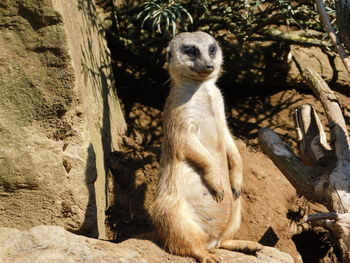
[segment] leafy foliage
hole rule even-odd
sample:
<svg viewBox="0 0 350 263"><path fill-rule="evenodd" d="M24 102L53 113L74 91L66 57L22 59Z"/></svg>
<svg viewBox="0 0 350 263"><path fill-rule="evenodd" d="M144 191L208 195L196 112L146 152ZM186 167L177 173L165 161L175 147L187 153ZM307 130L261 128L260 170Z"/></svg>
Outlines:
<svg viewBox="0 0 350 263"><path fill-rule="evenodd" d="M133 7L125 5L115 9L115 14L118 21L117 25L119 37L122 40L127 39L136 44L148 44L152 43L152 39L157 39L158 45L163 42L158 40L168 40L180 31L188 31L201 30L216 34L228 36L235 39L239 42L250 40L250 37L254 36L254 42L259 37L268 37L266 29L273 27L287 26L290 30L311 30L323 31L322 26L319 21L318 14L312 1L268 0L231 0L227 1L217 0L208 1L190 0L150 0L141 4L137 4ZM334 3L330 0L328 10L330 15L334 18Z"/></svg>
<svg viewBox="0 0 350 263"><path fill-rule="evenodd" d="M213 0L209 1L191 0L150 0L146 1L124 0L122 5L115 6L112 12L115 23L109 29L110 43L119 50L116 54L115 63L123 72L118 73L130 75L129 81L135 81L140 85L153 86L164 80L161 76L166 75L163 65L165 60L164 50L171 38L178 32L202 30L211 34L219 40L224 50L226 65L232 74L238 73L237 69L258 58L250 57L252 45L256 47L267 41L273 41L279 45L278 49L289 44L324 46L324 39L326 35L319 20L317 11L313 1L303 0L298 1L282 0ZM334 5L333 0L327 2L329 15L334 18ZM286 33L302 31L303 39L294 35L286 37ZM98 0L107 2L114 0ZM241 78L237 76L237 81Z"/></svg>
<svg viewBox="0 0 350 263"><path fill-rule="evenodd" d="M186 15L190 22L193 23L193 19L190 13L184 7L181 2L176 1L172 0L163 1L159 0L152 0L154 1L149 1L144 4L144 9L138 14L137 18L143 17L142 27L147 20L151 20L153 30L157 29L159 33L162 33L162 26L167 30L171 27L173 37L176 33L176 23L181 21L182 15Z"/></svg>
<svg viewBox="0 0 350 263"><path fill-rule="evenodd" d="M142 19L141 28L150 29L154 34L167 34L171 27L172 36L177 32L177 24L182 32L188 30L192 24L192 30L203 29L204 25L210 26L211 30L215 32L220 29L226 29L227 33L231 33L243 37L260 31L258 29L271 25L285 24L289 26L295 26L301 29L310 29L323 30L319 22L318 15L312 2L306 1L293 2L289 0L250 0L220 1L216 0L210 1L186 0L150 0L141 5L142 9L138 14L137 20ZM334 3L331 1L328 8L329 14L334 15ZM143 27L147 21L151 24L147 27Z"/></svg>

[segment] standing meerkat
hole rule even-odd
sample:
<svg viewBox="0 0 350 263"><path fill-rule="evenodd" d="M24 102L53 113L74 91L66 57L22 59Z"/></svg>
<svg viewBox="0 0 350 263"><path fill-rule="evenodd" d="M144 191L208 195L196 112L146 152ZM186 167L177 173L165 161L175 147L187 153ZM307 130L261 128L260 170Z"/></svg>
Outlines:
<svg viewBox="0 0 350 263"><path fill-rule="evenodd" d="M203 32L179 33L170 43L168 58L172 86L164 110L164 136L160 164L160 176L151 213L155 228L157 240L171 253L186 256L191 256L204 263L220 262L220 258L210 250L217 248L222 248L232 250L260 250L262 246L255 242L250 241L232 240L234 232L240 227L241 213L240 194L242 186L242 162L240 154L232 138L226 122L223 98L219 90L215 84L220 74L223 59L221 49L213 37Z"/></svg>

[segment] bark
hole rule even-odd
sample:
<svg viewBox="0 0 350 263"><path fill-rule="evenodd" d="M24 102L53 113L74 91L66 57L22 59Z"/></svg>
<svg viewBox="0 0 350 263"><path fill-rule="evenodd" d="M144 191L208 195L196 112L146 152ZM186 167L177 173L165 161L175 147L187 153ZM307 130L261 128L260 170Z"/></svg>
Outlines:
<svg viewBox="0 0 350 263"><path fill-rule="evenodd" d="M307 69L302 72L306 82L313 91L325 110L329 122L331 137L331 147L326 140L326 135L316 112L311 105L307 104L300 107L295 111L295 122L299 143L301 160L295 156L286 144L272 131L266 128L261 129L259 139L262 150L268 155L296 189L300 193L310 200L324 204L332 213L310 215L306 221L316 225L321 225L330 229L338 241L338 245L342 253L342 258L343 262L350 262L350 212L350 161L349 138L345 121L343 117L339 103L336 96L321 77L311 69Z"/></svg>

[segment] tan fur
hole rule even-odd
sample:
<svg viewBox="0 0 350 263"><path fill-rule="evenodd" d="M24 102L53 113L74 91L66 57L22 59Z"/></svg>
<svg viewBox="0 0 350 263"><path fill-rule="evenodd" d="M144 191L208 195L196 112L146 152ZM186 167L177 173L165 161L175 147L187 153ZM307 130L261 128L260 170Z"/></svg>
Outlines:
<svg viewBox="0 0 350 263"><path fill-rule="evenodd" d="M240 193L242 185L242 162L241 157L228 129L225 116L223 98L215 83L220 73L222 61L222 53L214 38L202 31L192 33L182 33L176 36L169 44L169 72L172 79L172 87L166 102L164 113L164 138L162 148L160 168L161 172L153 206L151 212L158 240L169 251L175 254L194 257L201 262L220 262L219 257L209 251L216 248L257 250L261 248L259 244L251 242L232 240L234 232L239 228L241 217ZM185 48L196 46L201 55L193 57L185 53ZM215 55L208 53L209 48L215 44L216 49Z"/></svg>

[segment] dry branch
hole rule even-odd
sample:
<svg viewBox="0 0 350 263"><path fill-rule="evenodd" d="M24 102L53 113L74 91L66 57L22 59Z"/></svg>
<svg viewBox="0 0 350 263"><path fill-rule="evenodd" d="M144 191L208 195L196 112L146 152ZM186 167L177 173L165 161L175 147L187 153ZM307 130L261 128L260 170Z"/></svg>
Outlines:
<svg viewBox="0 0 350 263"><path fill-rule="evenodd" d="M345 158L347 159L349 154L349 138L345 121L337 98L327 84L316 72L311 69L306 69L303 73L303 77L305 78L306 82L323 106L328 119L331 130L331 138L336 138L335 143L335 148L338 161Z"/></svg>
<svg viewBox="0 0 350 263"><path fill-rule="evenodd" d="M283 42L295 45L308 46L315 46L322 47L327 46L328 48L328 44L322 42L315 39L298 35L297 34L285 33L280 30L276 28L270 28L266 29L262 29L257 33L263 37L257 37L252 36L248 37L248 40L273 41Z"/></svg>
<svg viewBox="0 0 350 263"><path fill-rule="evenodd" d="M349 256L350 238L350 213L339 214L337 213L331 212L329 213L324 213L314 214L310 215L305 218L305 222L308 222L316 226L320 226L331 230L334 236L338 237L338 245L343 252L343 262L349 262L350 254Z"/></svg>
<svg viewBox="0 0 350 263"><path fill-rule="evenodd" d="M298 193L302 194L312 201L320 201L318 196L314 195L314 184L315 178L319 171L319 169L309 168L311 167L306 167L294 153L290 151L289 147L282 141L276 133L267 128L262 128L259 133L259 138L260 146L264 153L268 155L270 159L271 159L287 178L293 186L297 189Z"/></svg>
<svg viewBox="0 0 350 263"><path fill-rule="evenodd" d="M328 157L331 153L331 148L327 142L326 135L323 128L318 116L316 112L310 104L305 104L297 108L294 113L295 126L298 138L299 144L299 148L302 160L306 166L319 165L323 166L322 161L330 159L326 157Z"/></svg>
<svg viewBox="0 0 350 263"><path fill-rule="evenodd" d="M338 213L330 212L328 213L321 213L309 215L306 217L305 222L313 222L321 220L335 220L339 217Z"/></svg>

